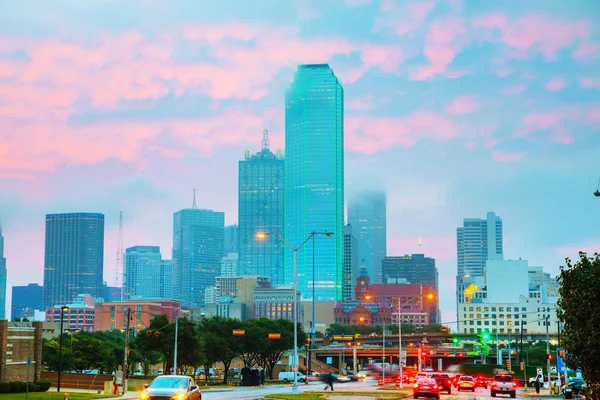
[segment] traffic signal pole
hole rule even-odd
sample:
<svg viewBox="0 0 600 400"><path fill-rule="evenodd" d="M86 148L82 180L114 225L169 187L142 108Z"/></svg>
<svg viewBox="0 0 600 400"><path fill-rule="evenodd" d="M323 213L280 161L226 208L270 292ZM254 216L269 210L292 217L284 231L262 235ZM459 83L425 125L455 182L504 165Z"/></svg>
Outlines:
<svg viewBox="0 0 600 400"><path fill-rule="evenodd" d="M549 338L549 315L546 315L546 334L547 338L546 342L547 362L548 385L548 389L550 394L551 394L550 381L551 381L550 376L550 359Z"/></svg>

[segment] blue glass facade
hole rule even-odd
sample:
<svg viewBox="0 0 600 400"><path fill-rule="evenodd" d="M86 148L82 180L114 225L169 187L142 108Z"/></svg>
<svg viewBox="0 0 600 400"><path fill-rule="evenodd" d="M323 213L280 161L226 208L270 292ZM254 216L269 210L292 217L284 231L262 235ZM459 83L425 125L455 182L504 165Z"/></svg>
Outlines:
<svg viewBox="0 0 600 400"><path fill-rule="evenodd" d="M12 319L21 318L26 311L33 310L37 310L41 311L44 310L43 303L43 287L36 283L31 283L26 286L12 286Z"/></svg>
<svg viewBox="0 0 600 400"><path fill-rule="evenodd" d="M215 284L215 279L220 272L220 265L223 254L224 228L224 212L191 208L174 213L173 250L173 297L181 302L181 306L204 306L204 295L205 289Z"/></svg>
<svg viewBox="0 0 600 400"><path fill-rule="evenodd" d="M354 234L357 238L359 243L359 254L365 265L373 283L383 283L382 261L387 255L386 212L386 196L385 192L377 191L363 191L358 193L349 201L348 208L348 223L352 225Z"/></svg>
<svg viewBox="0 0 600 400"><path fill-rule="evenodd" d="M125 272L125 299L169 299L172 294L172 270L172 264L163 261L159 246L135 246L130 248L126 249L124 260Z"/></svg>
<svg viewBox="0 0 600 400"><path fill-rule="evenodd" d="M104 215L96 213L67 213L63 214L46 214L45 250L44 267L44 308L71 303L76 296L83 294L89 294L95 298L101 297L103 293L104 224Z"/></svg>
<svg viewBox="0 0 600 400"><path fill-rule="evenodd" d="M273 154L268 147L264 147L261 151L251 156L246 156L245 160L239 162L239 196L238 201L239 229L239 246L238 275L256 275L270 277L273 285L284 284L283 268L284 260L284 243L274 237L270 237L265 240L256 240L256 232L268 232L282 236L284 232L284 162L281 156Z"/></svg>
<svg viewBox="0 0 600 400"><path fill-rule="evenodd" d="M312 231L326 231L335 233L333 237L319 236L298 251L298 288L305 298L312 298L312 288L314 283L316 300L339 300L342 296L343 237L344 215L344 99L343 88L328 64L299 65L293 81L285 96L285 238L293 246L299 246ZM284 269L285 283L293 282L293 252L286 248ZM313 281L311 245L315 244L315 275Z"/></svg>

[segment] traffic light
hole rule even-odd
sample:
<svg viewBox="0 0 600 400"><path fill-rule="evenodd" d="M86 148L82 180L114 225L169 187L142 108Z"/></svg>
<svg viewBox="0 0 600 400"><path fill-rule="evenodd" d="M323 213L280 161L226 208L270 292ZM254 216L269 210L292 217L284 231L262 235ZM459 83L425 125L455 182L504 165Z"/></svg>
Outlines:
<svg viewBox="0 0 600 400"><path fill-rule="evenodd" d="M489 339L489 334L486 332L485 331L482 335L483 340L486 341Z"/></svg>
<svg viewBox="0 0 600 400"><path fill-rule="evenodd" d="M524 363L522 360L520 363L520 370L523 371L524 369Z"/></svg>
<svg viewBox="0 0 600 400"><path fill-rule="evenodd" d="M425 351L421 351L421 355L422 357L426 357L427 356L427 352Z"/></svg>
<svg viewBox="0 0 600 400"><path fill-rule="evenodd" d="M547 354L546 358L547 358L548 361L551 361L552 359L552 354Z"/></svg>
<svg viewBox="0 0 600 400"><path fill-rule="evenodd" d="M559 351L559 356L562 357L564 357L564 351L562 350Z"/></svg>
<svg viewBox="0 0 600 400"><path fill-rule="evenodd" d="M453 343L455 344L459 344L459 340L460 341L458 337L454 337L453 339Z"/></svg>
<svg viewBox="0 0 600 400"><path fill-rule="evenodd" d="M506 360L506 364L507 370L511 371L510 370L510 360L508 359Z"/></svg>

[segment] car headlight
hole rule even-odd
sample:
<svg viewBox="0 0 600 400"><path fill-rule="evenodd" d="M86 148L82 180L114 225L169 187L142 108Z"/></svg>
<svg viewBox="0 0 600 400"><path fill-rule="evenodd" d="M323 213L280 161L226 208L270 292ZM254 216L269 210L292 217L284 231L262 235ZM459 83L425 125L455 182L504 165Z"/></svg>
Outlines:
<svg viewBox="0 0 600 400"><path fill-rule="evenodd" d="M172 397L173 400L185 400L186 394L185 392L181 392Z"/></svg>
<svg viewBox="0 0 600 400"><path fill-rule="evenodd" d="M142 392L140 395L140 399L143 400L148 400L149 398L149 396L147 392Z"/></svg>

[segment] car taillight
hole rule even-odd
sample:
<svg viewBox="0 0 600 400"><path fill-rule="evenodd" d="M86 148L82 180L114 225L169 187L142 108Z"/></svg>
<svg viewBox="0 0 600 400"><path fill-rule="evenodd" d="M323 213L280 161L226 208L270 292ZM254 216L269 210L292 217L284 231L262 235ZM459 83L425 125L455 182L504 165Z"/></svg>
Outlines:
<svg viewBox="0 0 600 400"><path fill-rule="evenodd" d="M437 388L442 389L442 385L441 385Z"/></svg>
<svg viewBox="0 0 600 400"><path fill-rule="evenodd" d="M491 386L492 384L492 386L496 385L496 382L494 382L496 381L492 382Z"/></svg>
<svg viewBox="0 0 600 400"><path fill-rule="evenodd" d="M514 381L512 384L513 384L513 388L514 386L516 389L517 385Z"/></svg>
<svg viewBox="0 0 600 400"><path fill-rule="evenodd" d="M416 383L412 386L415 388L418 388L419 384L418 386L418 383Z"/></svg>

